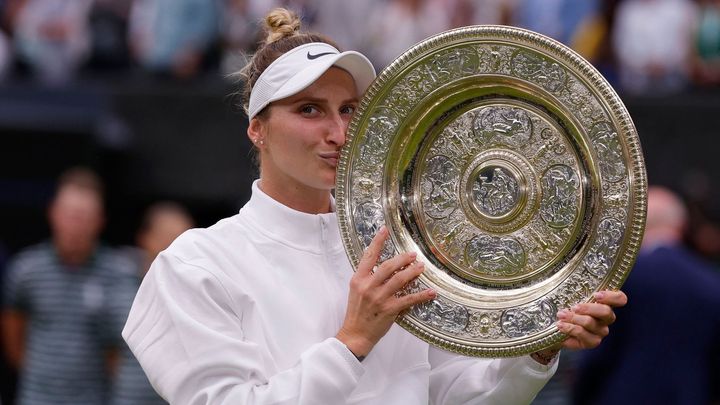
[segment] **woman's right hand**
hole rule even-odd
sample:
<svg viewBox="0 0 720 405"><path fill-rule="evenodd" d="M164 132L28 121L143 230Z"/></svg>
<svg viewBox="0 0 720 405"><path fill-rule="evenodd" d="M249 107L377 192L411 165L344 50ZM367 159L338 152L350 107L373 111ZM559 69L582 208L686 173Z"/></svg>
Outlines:
<svg viewBox="0 0 720 405"><path fill-rule="evenodd" d="M429 289L402 296L396 294L408 283L420 275L424 269L424 264L415 261L416 253L402 253L384 262L375 268L388 235L387 228L383 226L377 233L368 247L359 263L357 270L351 279L347 310L343 324L336 338L342 342L357 356L366 356L374 346L387 332L399 314L414 305L434 299L437 293Z"/></svg>

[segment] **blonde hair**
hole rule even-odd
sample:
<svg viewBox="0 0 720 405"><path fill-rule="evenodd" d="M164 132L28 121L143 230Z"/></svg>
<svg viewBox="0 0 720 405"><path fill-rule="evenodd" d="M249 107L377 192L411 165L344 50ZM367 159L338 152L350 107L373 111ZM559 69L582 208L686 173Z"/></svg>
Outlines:
<svg viewBox="0 0 720 405"><path fill-rule="evenodd" d="M245 67L238 72L240 77L244 82L244 87L241 92L242 106L247 115L251 91L259 77L271 63L285 53L301 45L314 42L321 42L329 44L337 48L335 42L320 34L304 32L300 31L301 25L301 18L293 11L282 8L275 8L269 12L265 18L265 28L266 36L251 59ZM256 115L261 117L266 110L264 109Z"/></svg>

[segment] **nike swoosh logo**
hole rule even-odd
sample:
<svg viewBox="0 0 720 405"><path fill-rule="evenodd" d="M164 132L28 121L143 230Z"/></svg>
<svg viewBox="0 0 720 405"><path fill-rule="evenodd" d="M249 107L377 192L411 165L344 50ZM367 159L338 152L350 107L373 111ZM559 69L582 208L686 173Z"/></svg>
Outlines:
<svg viewBox="0 0 720 405"><path fill-rule="evenodd" d="M329 52L321 53L313 55L309 52L307 54L307 59L312 60L316 59L322 56L334 54L337 54L334 52Z"/></svg>

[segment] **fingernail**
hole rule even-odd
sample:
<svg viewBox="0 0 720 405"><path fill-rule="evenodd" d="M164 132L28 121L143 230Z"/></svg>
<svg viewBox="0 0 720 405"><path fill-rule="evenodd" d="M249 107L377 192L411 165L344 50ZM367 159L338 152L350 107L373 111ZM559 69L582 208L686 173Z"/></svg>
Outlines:
<svg viewBox="0 0 720 405"><path fill-rule="evenodd" d="M564 322L560 321L556 322L556 324L557 328L562 332L565 332L567 328L566 324Z"/></svg>
<svg viewBox="0 0 720 405"><path fill-rule="evenodd" d="M570 313L568 310L564 309L561 310L557 312L557 317L560 319L567 319L570 317Z"/></svg>
<svg viewBox="0 0 720 405"><path fill-rule="evenodd" d="M578 311L579 313L580 308L581 308L579 304L572 306L572 311L577 313Z"/></svg>
<svg viewBox="0 0 720 405"><path fill-rule="evenodd" d="M437 294L436 291L435 291L431 289L428 290L427 291L427 295L432 298L435 298Z"/></svg>
<svg viewBox="0 0 720 405"><path fill-rule="evenodd" d="M600 300L604 298L605 297L605 293L603 292L595 292L593 295L595 299Z"/></svg>
<svg viewBox="0 0 720 405"><path fill-rule="evenodd" d="M414 259L415 258L417 257L417 253L415 252L409 252L410 257Z"/></svg>

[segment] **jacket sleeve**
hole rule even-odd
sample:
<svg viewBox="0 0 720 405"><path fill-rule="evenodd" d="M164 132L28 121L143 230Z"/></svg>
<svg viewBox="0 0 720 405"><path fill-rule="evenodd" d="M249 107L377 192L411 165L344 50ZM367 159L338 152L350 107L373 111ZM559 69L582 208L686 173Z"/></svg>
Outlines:
<svg viewBox="0 0 720 405"><path fill-rule="evenodd" d="M242 315L234 310L233 299L214 275L202 268L164 253L157 259L140 287L123 332L123 336L148 376L155 389L171 404L193 405L208 404L299 404L344 403L356 386L365 369L342 343L333 337L317 343L308 348L292 368L273 372L272 359L262 355L262 342L253 342L246 339L242 329Z"/></svg>
<svg viewBox="0 0 720 405"><path fill-rule="evenodd" d="M538 363L528 356L513 358L492 359L472 358L450 353L435 347L429 347L429 360L431 365L430 386L430 400L432 404L481 404L486 405L529 404L556 371L558 362L557 357L547 366Z"/></svg>

